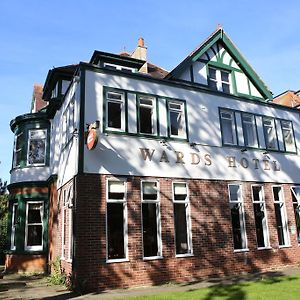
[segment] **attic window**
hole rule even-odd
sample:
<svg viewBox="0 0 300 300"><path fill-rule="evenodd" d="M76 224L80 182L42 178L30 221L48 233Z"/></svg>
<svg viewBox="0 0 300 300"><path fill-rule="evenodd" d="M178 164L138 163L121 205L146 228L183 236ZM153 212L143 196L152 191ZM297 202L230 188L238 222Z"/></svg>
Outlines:
<svg viewBox="0 0 300 300"><path fill-rule="evenodd" d="M208 84L212 89L223 92L228 93L230 93L230 76L229 78L230 73L226 71L218 69L212 68L213 67L208 67Z"/></svg>
<svg viewBox="0 0 300 300"><path fill-rule="evenodd" d="M118 70L129 73L135 73L136 71L136 69L128 67L126 67L118 65L106 63L104 63L104 67L111 70Z"/></svg>

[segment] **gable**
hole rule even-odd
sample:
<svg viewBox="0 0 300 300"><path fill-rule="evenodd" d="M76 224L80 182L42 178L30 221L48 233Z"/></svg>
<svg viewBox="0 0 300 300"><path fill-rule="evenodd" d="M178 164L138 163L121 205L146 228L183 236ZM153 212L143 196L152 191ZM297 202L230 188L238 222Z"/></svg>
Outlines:
<svg viewBox="0 0 300 300"><path fill-rule="evenodd" d="M202 44L193 52L165 78L176 79L187 81L193 83L202 85L210 89L231 94L238 96L261 100L272 100L272 95L267 87L243 57L223 31L222 29L218 29L209 39Z"/></svg>

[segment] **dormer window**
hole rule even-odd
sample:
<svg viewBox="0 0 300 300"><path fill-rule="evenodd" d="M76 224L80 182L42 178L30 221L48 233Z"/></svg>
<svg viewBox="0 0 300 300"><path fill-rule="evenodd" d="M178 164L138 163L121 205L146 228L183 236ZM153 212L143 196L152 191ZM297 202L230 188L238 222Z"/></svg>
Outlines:
<svg viewBox="0 0 300 300"><path fill-rule="evenodd" d="M136 71L136 69L132 68L119 65L112 64L108 63L104 63L104 67L111 70L118 70L129 73L135 73Z"/></svg>
<svg viewBox="0 0 300 300"><path fill-rule="evenodd" d="M214 68L210 67L208 67L208 86L215 90L227 93L230 93L230 76L229 78L230 73L227 71Z"/></svg>

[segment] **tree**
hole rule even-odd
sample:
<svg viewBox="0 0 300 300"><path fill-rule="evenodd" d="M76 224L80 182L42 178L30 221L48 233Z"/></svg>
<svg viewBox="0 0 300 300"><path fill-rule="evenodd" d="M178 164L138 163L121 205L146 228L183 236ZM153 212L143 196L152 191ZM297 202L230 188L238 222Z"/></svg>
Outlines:
<svg viewBox="0 0 300 300"><path fill-rule="evenodd" d="M6 180L4 183L1 178L0 181L0 264L4 264L5 255L4 252L6 244L7 229L8 209L8 201L7 188L7 184Z"/></svg>

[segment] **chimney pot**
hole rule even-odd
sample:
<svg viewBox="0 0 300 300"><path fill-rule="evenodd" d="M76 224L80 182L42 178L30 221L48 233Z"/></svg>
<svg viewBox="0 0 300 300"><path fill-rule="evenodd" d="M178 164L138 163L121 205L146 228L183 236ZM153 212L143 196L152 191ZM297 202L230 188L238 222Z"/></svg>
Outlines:
<svg viewBox="0 0 300 300"><path fill-rule="evenodd" d="M141 36L138 40L138 46L143 47L144 47L144 40Z"/></svg>

